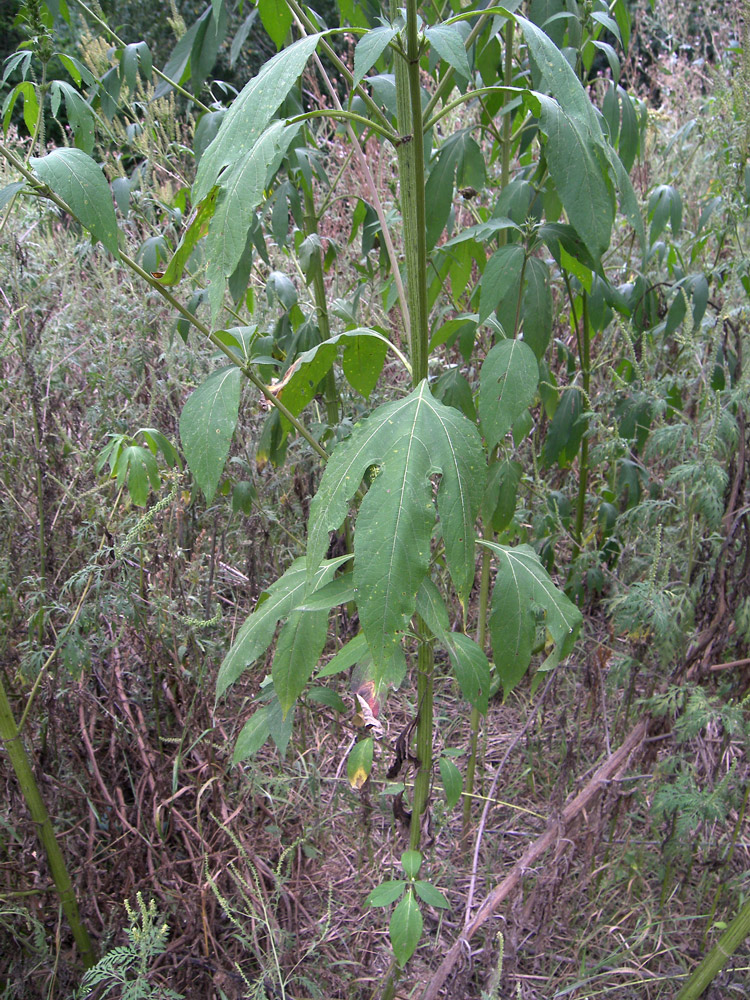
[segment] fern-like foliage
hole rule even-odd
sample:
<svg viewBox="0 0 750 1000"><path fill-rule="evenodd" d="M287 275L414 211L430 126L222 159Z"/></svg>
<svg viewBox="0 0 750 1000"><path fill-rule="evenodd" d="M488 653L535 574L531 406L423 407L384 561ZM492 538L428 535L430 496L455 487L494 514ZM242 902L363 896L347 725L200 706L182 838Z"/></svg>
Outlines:
<svg viewBox="0 0 750 1000"><path fill-rule="evenodd" d="M152 899L147 905L139 891L136 910L125 900L125 906L129 922L127 930L128 944L113 948L92 968L87 971L75 995L75 1000L85 1000L95 994L98 1000L113 995L119 1000L184 1000L181 994L151 981L151 972L154 958L164 952L168 936L168 928L165 922L160 920L156 905Z"/></svg>

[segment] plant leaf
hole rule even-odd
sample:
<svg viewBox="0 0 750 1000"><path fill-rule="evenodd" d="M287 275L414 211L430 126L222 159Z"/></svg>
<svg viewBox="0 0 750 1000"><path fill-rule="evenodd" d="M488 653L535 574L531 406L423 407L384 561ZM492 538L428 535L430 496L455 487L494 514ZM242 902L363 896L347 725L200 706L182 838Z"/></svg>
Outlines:
<svg viewBox="0 0 750 1000"><path fill-rule="evenodd" d="M347 776L352 787L358 790L362 788L370 774L372 767L374 742L372 737L366 737L355 744L347 759Z"/></svg>
<svg viewBox="0 0 750 1000"><path fill-rule="evenodd" d="M201 202L217 181L223 169L238 160L252 148L303 71L321 36L315 34L300 39L267 62L260 71L242 90L223 119L217 135L201 157L193 187L193 204Z"/></svg>
<svg viewBox="0 0 750 1000"><path fill-rule="evenodd" d="M543 609L545 628L555 646L540 668L541 671L549 670L571 651L582 622L581 612L553 583L533 549L526 545L511 547L481 539L480 543L490 549L498 558L498 569L493 593L490 632L496 666L506 695L517 685L524 675L530 663L538 618L534 607Z"/></svg>
<svg viewBox="0 0 750 1000"><path fill-rule="evenodd" d="M458 802L461 796L463 789L463 780L460 772L458 768L452 761L445 757L441 756L439 760L439 767L441 780L445 794L447 808L452 809Z"/></svg>
<svg viewBox="0 0 750 1000"><path fill-rule="evenodd" d="M525 253L523 246L519 244L511 244L502 247L493 254L486 264L481 280L479 322L484 322L497 307L508 292L518 281L523 268Z"/></svg>
<svg viewBox="0 0 750 1000"><path fill-rule="evenodd" d="M436 908L450 909L450 905L444 894L430 883L418 879L414 884L414 888L417 894L426 904ZM445 759L441 757L441 763Z"/></svg>
<svg viewBox="0 0 750 1000"><path fill-rule="evenodd" d="M273 638L278 621L303 604L308 590L308 578L305 558L299 558L261 595L252 614L248 617L240 629L231 648L222 662L217 679L217 699L221 696L232 683L266 651ZM314 575L308 592L313 592L329 581L336 569L351 557L346 555L322 562Z"/></svg>
<svg viewBox="0 0 750 1000"><path fill-rule="evenodd" d="M455 24L441 24L425 29L425 36L441 58L451 66L461 76L467 80L471 77L471 73L463 37Z"/></svg>
<svg viewBox="0 0 750 1000"><path fill-rule="evenodd" d="M359 328L338 334L299 355L283 379L281 384L273 389L294 415L298 415L314 396L316 387L335 361L339 347L343 347L343 368L348 381L356 391L367 398L373 390L382 370L389 342L381 333L365 328Z"/></svg>
<svg viewBox="0 0 750 1000"><path fill-rule="evenodd" d="M518 416L533 403L538 383L538 364L534 353L528 345L518 340L505 340L496 344L487 355L481 369L479 411L481 425L489 450L493 449L505 436Z"/></svg>
<svg viewBox="0 0 750 1000"><path fill-rule="evenodd" d="M72 148L58 148L42 158L32 157L29 161L42 181L67 203L74 215L91 234L94 239L100 241L114 257L118 258L118 232L112 196L106 178L92 158L80 149Z"/></svg>
<svg viewBox="0 0 750 1000"><path fill-rule="evenodd" d="M368 895L365 902L367 906L380 907L390 905L402 896L407 885L404 880L389 880L375 887Z"/></svg>
<svg viewBox="0 0 750 1000"><path fill-rule="evenodd" d="M232 763L236 764L252 756L263 746L270 734L269 717L269 705L261 705L243 727L237 739L233 756Z"/></svg>
<svg viewBox="0 0 750 1000"><path fill-rule="evenodd" d="M391 917L389 928L389 933L392 947L399 966L404 967L415 951L422 933L423 919L413 892L409 889L396 907Z"/></svg>
<svg viewBox="0 0 750 1000"><path fill-rule="evenodd" d="M272 678L282 711L284 717L302 692L320 657L327 638L328 609L320 611L294 611L280 631L272 667Z"/></svg>
<svg viewBox="0 0 750 1000"><path fill-rule="evenodd" d="M397 33L396 29L389 26L379 26L369 31L360 38L355 48L354 57L354 71L352 89L361 82L367 73L375 64Z"/></svg>
<svg viewBox="0 0 750 1000"><path fill-rule="evenodd" d="M215 210L210 218L206 248L208 261L209 295L213 323L215 323L222 305L226 281L234 272L244 252L253 211L262 200L269 168L278 155L283 153L299 130L299 126L286 127L282 122L275 122L259 136L250 149L222 174Z"/></svg>
<svg viewBox="0 0 750 1000"><path fill-rule="evenodd" d="M184 405L180 419L180 435L189 468L206 497L209 504L212 500L222 474L238 418L241 382L241 373L238 367L231 365L211 374L207 380L193 392Z"/></svg>
<svg viewBox="0 0 750 1000"><path fill-rule="evenodd" d="M431 531L435 520L430 475L442 472L437 502L448 567L461 600L467 600L475 574L474 522L484 487L486 468L477 430L461 413L434 400L425 379L408 397L378 408L368 419L357 425L351 436L336 449L326 465L318 493L312 502L308 540L308 573L314 574L328 546L328 532L337 529L345 518L349 500L355 494L367 469L376 465L380 469L361 504L354 544L354 582L359 592L360 618L375 665L375 680L391 659L399 631L405 627L414 611L416 596L429 564Z"/></svg>

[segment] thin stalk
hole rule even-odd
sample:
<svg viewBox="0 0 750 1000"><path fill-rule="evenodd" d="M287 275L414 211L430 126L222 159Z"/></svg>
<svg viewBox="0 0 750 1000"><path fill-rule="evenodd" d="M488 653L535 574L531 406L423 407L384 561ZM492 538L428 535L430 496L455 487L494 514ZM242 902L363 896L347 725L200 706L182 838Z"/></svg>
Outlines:
<svg viewBox="0 0 750 1000"><path fill-rule="evenodd" d="M407 6L406 45L407 60L397 59L395 68L398 123L401 137L398 147L400 194L404 231L404 246L411 321L409 336L413 385L417 385L428 375L428 327L429 313L427 289L427 266L424 149L424 139L422 123L419 57L420 53L417 20L417 3L412 1Z"/></svg>
<svg viewBox="0 0 750 1000"><path fill-rule="evenodd" d="M433 732L433 680L434 654L431 637L425 623L417 615L417 633L420 639L418 654L418 712L416 752L419 763L413 791L412 816L410 830L410 849L419 850L421 838L421 818L428 805L432 780Z"/></svg>
<svg viewBox="0 0 750 1000"><path fill-rule="evenodd" d="M86 968L92 967L96 960L93 944L81 920L74 887L66 866L65 861L18 730L0 673L0 739L3 743L16 775L20 788L48 860L50 871L65 915Z"/></svg>
<svg viewBox="0 0 750 1000"><path fill-rule="evenodd" d="M512 122L509 113L503 113L503 141L501 163L501 170L502 188L504 189L510 180L510 160L512 140ZM513 72L514 27L515 23L511 18L505 26L505 54L503 82L506 88L510 88ZM507 104L508 90L503 91L503 110Z"/></svg>
<svg viewBox="0 0 750 1000"><path fill-rule="evenodd" d="M321 337L324 341L330 339L330 326L323 269L322 254L319 254L318 264L314 269L312 282L317 322ZM337 388L333 366L328 371L325 378L325 392L324 397L327 420L330 427L334 428L338 425L340 414L340 396ZM303 183L303 188L305 211L304 221L307 235L317 232L319 219L315 209L314 199L312 191L308 189L307 184Z"/></svg>
<svg viewBox="0 0 750 1000"><path fill-rule="evenodd" d="M471 824L471 815L476 771L480 716L478 709L473 705L470 720L470 755L467 767L463 804L462 827L462 837L467 838ZM485 650L490 587L491 553L487 548L482 548L477 635L477 643L481 649ZM510 115L505 113L503 124L501 159L501 191L505 189L510 180L511 149L513 140ZM514 22L510 19L506 26L504 80L506 85L512 76L513 52L513 36ZM514 337L517 332L519 322L523 276L522 272L516 315ZM499 242L501 246L507 243L507 231L503 230L500 234ZM503 89L503 108L507 103L510 90ZM496 451L492 458L497 461ZM525 271L526 257L523 266Z"/></svg>
<svg viewBox="0 0 750 1000"><path fill-rule="evenodd" d="M589 470L588 453L588 434L584 433L580 447L579 470L579 479L573 551L573 561L577 558L581 550L585 513L585 504ZM590 337L588 295L584 288L583 295L582 318L582 327L579 345L579 358L581 367L584 398L588 402L590 383Z"/></svg>

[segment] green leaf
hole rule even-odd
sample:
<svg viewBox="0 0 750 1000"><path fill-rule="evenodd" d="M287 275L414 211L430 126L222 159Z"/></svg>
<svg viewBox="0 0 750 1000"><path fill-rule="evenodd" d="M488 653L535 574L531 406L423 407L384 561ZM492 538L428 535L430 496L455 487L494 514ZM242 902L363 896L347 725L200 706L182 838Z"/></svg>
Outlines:
<svg viewBox="0 0 750 1000"><path fill-rule="evenodd" d="M439 760L439 767L441 779L446 799L446 804L448 809L452 809L458 802L461 796L463 789L463 780L460 772L457 766L446 757L441 756Z"/></svg>
<svg viewBox="0 0 750 1000"><path fill-rule="evenodd" d="M215 323L221 308L226 281L234 272L245 250L253 211L263 198L269 168L279 154L283 154L299 130L299 126L286 127L280 122L274 122L232 166L224 172L220 180L220 188L215 209L210 218L206 248L208 261L209 295L213 323ZM208 156L211 146L204 155Z"/></svg>
<svg viewBox="0 0 750 1000"><path fill-rule="evenodd" d="M319 670L317 677L322 678L334 675L348 669L364 657L369 655L364 633L360 632L345 644L332 658L326 665Z"/></svg>
<svg viewBox="0 0 750 1000"><path fill-rule="evenodd" d="M446 646L462 695L482 714L486 714L488 706L488 698L490 686L490 672L488 660L484 652L474 640L462 633L445 631L437 638Z"/></svg>
<svg viewBox="0 0 750 1000"><path fill-rule="evenodd" d="M294 415L298 415L314 396L317 386L334 363L339 347L343 347L343 369L348 381L356 391L367 398L373 390L382 370L389 342L382 334L367 328L356 328L336 335L298 356L287 374L281 381L283 388L275 387L279 397Z"/></svg>
<svg viewBox="0 0 750 1000"><path fill-rule="evenodd" d="M582 437L586 430L588 419L583 410L582 396L576 387L569 387L563 393L547 432L543 450L544 463L548 467L557 462L562 467L569 465L575 457Z"/></svg>
<svg viewBox="0 0 750 1000"><path fill-rule="evenodd" d="M539 607L543 610L545 628L555 646L539 670L549 670L571 651L582 622L581 613L563 593L556 588L533 549L526 545L512 547L481 540L498 558L498 569L493 592L490 622L490 633L496 667L506 695L520 682L529 666L536 635Z"/></svg>
<svg viewBox="0 0 750 1000"><path fill-rule="evenodd" d="M6 204L10 202L16 194L20 192L25 186L25 182L21 181L22 182L13 182L0 189L0 211L4 208Z"/></svg>
<svg viewBox="0 0 750 1000"><path fill-rule="evenodd" d="M403 967L411 957L416 949L422 933L423 921L418 905L412 891L408 890L393 912L389 926L389 934L394 954L399 966Z"/></svg>
<svg viewBox="0 0 750 1000"><path fill-rule="evenodd" d="M314 593L300 606L299 611L328 611L333 607L349 602L356 598L356 590L354 586L351 573L346 573L333 580L324 587Z"/></svg>
<svg viewBox="0 0 750 1000"><path fill-rule="evenodd" d="M132 500L137 506L145 507L148 500L149 486L158 491L161 482L156 461L149 450L138 445L131 445L121 451L112 472L117 475L118 488L127 481L128 490Z"/></svg>
<svg viewBox="0 0 750 1000"><path fill-rule="evenodd" d="M374 742L372 737L366 737L355 744L347 759L347 776L352 787L360 790L369 777L372 767Z"/></svg>
<svg viewBox="0 0 750 1000"><path fill-rule="evenodd" d="M442 24L425 29L425 36L440 57L452 67L462 77L467 80L471 77L471 73L463 38L456 24Z"/></svg>
<svg viewBox="0 0 750 1000"><path fill-rule="evenodd" d="M233 756L232 763L236 764L254 755L264 745L270 734L269 719L269 704L259 707L243 727L237 739Z"/></svg>
<svg viewBox="0 0 750 1000"><path fill-rule="evenodd" d="M514 460L506 459L501 462L493 463L490 467L485 496L482 508L482 517L485 522L491 524L494 531L499 532L505 530L512 520L517 504L518 489L522 475L522 467L520 463Z"/></svg>
<svg viewBox="0 0 750 1000"><path fill-rule="evenodd" d="M164 76L180 84L185 81L186 73L194 46L200 33L205 34L205 22L211 15L211 11L207 8L200 17L185 33L177 42L163 71ZM172 84L161 78L154 92L154 98L158 99L167 95L172 88Z"/></svg>
<svg viewBox="0 0 750 1000"><path fill-rule="evenodd" d="M464 697L482 713L486 713L488 695L490 684L490 670L486 655L474 641L464 634L450 631L448 612L438 589L430 577L425 577L418 592L416 600L416 611L423 619L437 640L447 649L455 674Z"/></svg>
<svg viewBox="0 0 750 1000"><path fill-rule="evenodd" d="M483 323L497 307L506 294L518 281L524 265L525 251L521 244L511 244L502 247L493 254L486 264L481 280L479 316L479 322Z"/></svg>
<svg viewBox="0 0 750 1000"><path fill-rule="evenodd" d="M414 884L414 888L418 896L428 905L437 908L449 909L450 905L444 894L430 883L418 879ZM441 763L445 759L441 757Z"/></svg>
<svg viewBox="0 0 750 1000"><path fill-rule="evenodd" d="M272 666L272 678L284 718L302 692L319 660L327 638L328 609L321 611L294 611L281 629Z"/></svg>
<svg viewBox="0 0 750 1000"><path fill-rule="evenodd" d="M257 491L253 483L249 481L239 481L234 487L232 494L232 509L234 513L240 511L247 516L251 515L252 509L258 498Z"/></svg>
<svg viewBox="0 0 750 1000"><path fill-rule="evenodd" d="M376 907L381 907L390 905L402 896L407 884L404 880L390 880L382 883L370 892L366 899L366 905Z"/></svg>
<svg viewBox="0 0 750 1000"><path fill-rule="evenodd" d="M423 857L420 851L416 850L407 850L402 853L401 858L401 866L408 878L413 879L417 876L422 865Z"/></svg>
<svg viewBox="0 0 750 1000"><path fill-rule="evenodd" d="M6 132L9 126L13 109L19 96L23 97L23 116L26 127L30 134L34 134L40 110L35 85L30 81L22 81L13 88L4 101L2 110L3 118L3 127ZM8 71L6 66L6 74Z"/></svg>
<svg viewBox="0 0 750 1000"><path fill-rule="evenodd" d="M193 392L184 405L179 423L181 440L189 468L206 497L207 502L211 503L225 464L238 418L241 382L242 375L238 367L232 365L215 372L199 387Z"/></svg>
<svg viewBox="0 0 750 1000"><path fill-rule="evenodd" d="M518 416L533 403L538 385L538 363L532 349L521 340L505 340L496 344L487 355L481 369L479 411L481 425L489 450L493 449L505 436Z"/></svg>
<svg viewBox="0 0 750 1000"><path fill-rule="evenodd" d="M355 48L354 55L354 72L352 88L362 81L365 76L380 57L397 33L396 29L389 26L380 26L369 31L360 38Z"/></svg>
<svg viewBox="0 0 750 1000"><path fill-rule="evenodd" d="M367 469L376 465L379 470L361 504L354 544L354 581L359 593L360 620L378 673L390 661L400 633L414 612L416 594L429 566L431 533L435 518L431 474L442 473L437 502L449 571L462 602L466 602L475 576L474 521L483 492L486 467L479 437L475 427L460 413L432 398L426 379L405 398L383 406L355 428L351 436L336 449L327 464L317 494L312 503L308 539L308 573L314 574L328 548L328 532L339 527Z"/></svg>
<svg viewBox="0 0 750 1000"><path fill-rule="evenodd" d="M241 627L230 650L224 659L219 670L216 687L218 699L237 680L246 669L265 653L273 638L278 621L303 604L308 591L308 579L305 558L295 560L282 576L263 592L253 612ZM317 569L309 588L310 594L328 582L337 568L351 557L346 555L322 563Z"/></svg>
<svg viewBox="0 0 750 1000"><path fill-rule="evenodd" d="M30 162L40 179L65 201L81 224L116 257L118 256L118 233L112 196L106 178L93 159L81 150L73 148L57 148L43 158L32 157Z"/></svg>
<svg viewBox="0 0 750 1000"><path fill-rule="evenodd" d="M435 156L435 160L426 183L425 200L430 209L427 215L427 251L431 250L435 245L449 218L453 200L455 170L460 151L457 141L452 137L440 147Z"/></svg>
<svg viewBox="0 0 750 1000"><path fill-rule="evenodd" d="M282 48L293 22L293 15L291 10L285 3L281 3L276 0L258 0L258 11L264 28L276 46L277 51Z"/></svg>
<svg viewBox="0 0 750 1000"><path fill-rule="evenodd" d="M458 368L454 367L445 372L437 379L433 391L434 396L446 405L451 406L461 411L472 422L476 422L476 412L471 387L467 379L463 376Z"/></svg>
<svg viewBox="0 0 750 1000"><path fill-rule="evenodd" d="M552 98L542 95L535 95L541 131L547 136L545 151L547 162L558 193L571 223L579 234L594 259L598 262L609 245L615 214L614 192L608 169L603 137L600 130L598 136L588 131L580 121Z"/></svg>
<svg viewBox="0 0 750 1000"><path fill-rule="evenodd" d="M163 276L159 279L160 283L167 286L177 284L180 280L190 257L197 243L208 232L208 223L215 211L219 188L214 188L210 193L197 207L169 263Z"/></svg>
<svg viewBox="0 0 750 1000"><path fill-rule="evenodd" d="M526 284L522 305L523 335L524 342L530 346L538 360L543 357L550 342L552 330L552 298L549 281L549 266L537 257L530 257L527 262L525 273Z"/></svg>
<svg viewBox="0 0 750 1000"><path fill-rule="evenodd" d="M197 203L203 200L217 181L225 167L236 162L253 147L303 71L321 36L314 34L301 39L279 53L266 63L257 75L242 90L223 119L216 137L201 157L193 187L193 202Z"/></svg>

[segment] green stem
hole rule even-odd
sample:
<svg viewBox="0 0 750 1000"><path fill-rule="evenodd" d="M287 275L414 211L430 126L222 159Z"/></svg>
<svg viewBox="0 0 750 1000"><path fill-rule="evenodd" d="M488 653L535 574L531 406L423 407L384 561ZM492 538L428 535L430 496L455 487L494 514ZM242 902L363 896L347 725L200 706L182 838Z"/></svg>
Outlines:
<svg viewBox="0 0 750 1000"><path fill-rule="evenodd" d="M726 965L733 954L750 934L750 899L744 903L742 908L713 948L693 973L677 995L675 1000L697 1000Z"/></svg>
<svg viewBox="0 0 750 1000"><path fill-rule="evenodd" d="M422 123L417 5L414 0L407 5L406 47L407 59L397 58L395 68L398 123L401 138L398 148L400 198L403 222L408 295L410 299L410 326L409 335L413 385L417 386L428 375L428 331L429 311L427 293L427 266L424 149L424 139Z"/></svg>
<svg viewBox="0 0 750 1000"><path fill-rule="evenodd" d="M395 62L397 117L401 138L398 145L399 181L410 317L409 338L412 369L412 384L416 387L428 374L428 334L429 312L427 293L427 266L425 190L424 143L421 106L420 69L419 63L420 49L417 14L417 0L408 0L406 5L405 56L397 56ZM410 848L417 851L420 845L422 816L428 805L431 787L433 764L433 678L434 656L432 637L425 623L417 615L416 628L418 643L417 685L418 693L416 751L419 763L414 785L410 834ZM397 0L391 0L391 17L396 15Z"/></svg>
<svg viewBox="0 0 750 1000"><path fill-rule="evenodd" d="M585 513L585 504L589 470L588 455L588 434L584 433L580 447L579 470L579 479L573 552L573 560L577 558L581 550ZM590 382L590 334L589 321L588 294L584 289L583 294L582 321L582 328L580 340L579 357L581 368L584 399L588 406Z"/></svg>
<svg viewBox="0 0 750 1000"><path fill-rule="evenodd" d="M434 654L431 637L425 623L417 615L417 631L420 643L418 651L418 712L416 752L419 763L414 785L411 823L410 830L410 849L419 850L421 838L421 818L428 805L432 780L433 732L433 678Z"/></svg>
<svg viewBox="0 0 750 1000"><path fill-rule="evenodd" d="M728 852L723 865L725 872L729 871L739 836L744 823L750 792L750 785L746 785L743 801L735 825ZM707 919L701 947L705 949L709 932L713 924L715 915L721 896L726 884L725 880L721 879L715 893L710 912Z"/></svg>
<svg viewBox="0 0 750 1000"><path fill-rule="evenodd" d="M329 339L331 334L323 269L322 254L318 253L318 264L314 267L312 284L316 310L317 322L321 337L325 341ZM325 401L327 420L330 427L334 428L338 425L340 414L340 398L336 383L333 367L325 374ZM304 220L307 236L317 232L319 219L315 209L313 193L303 181L303 188L305 208L305 216Z"/></svg>
<svg viewBox="0 0 750 1000"><path fill-rule="evenodd" d="M17 778L20 788L48 860L50 871L65 915L86 968L92 967L96 961L93 945L86 929L81 921L75 891L51 822L18 730L2 679L0 674L0 738L3 742Z"/></svg>

